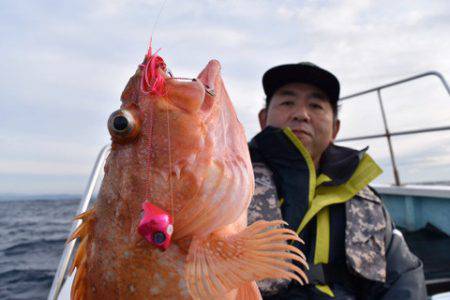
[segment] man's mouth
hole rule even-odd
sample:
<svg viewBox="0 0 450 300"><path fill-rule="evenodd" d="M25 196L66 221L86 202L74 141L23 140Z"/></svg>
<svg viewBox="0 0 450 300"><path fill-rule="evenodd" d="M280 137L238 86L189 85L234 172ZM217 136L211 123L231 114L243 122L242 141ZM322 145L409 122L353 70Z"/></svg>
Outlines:
<svg viewBox="0 0 450 300"><path fill-rule="evenodd" d="M308 131L300 129L293 129L292 131L295 135L299 136L297 135L306 135L310 137L312 137L312 134Z"/></svg>

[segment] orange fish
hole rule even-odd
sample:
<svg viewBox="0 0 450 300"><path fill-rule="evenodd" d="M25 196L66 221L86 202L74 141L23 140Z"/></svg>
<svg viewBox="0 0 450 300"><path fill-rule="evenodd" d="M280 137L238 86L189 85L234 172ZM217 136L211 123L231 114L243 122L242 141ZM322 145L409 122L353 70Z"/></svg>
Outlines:
<svg viewBox="0 0 450 300"><path fill-rule="evenodd" d="M294 262L306 265L303 254L288 242L301 240L292 230L282 228L283 221L260 221L247 227L247 210L254 188L252 167L243 128L238 120L220 75L220 63L215 60L210 61L196 79L189 81L173 78L161 57L151 53L151 47L143 63L129 81L121 97L122 107L111 116L108 124L112 139L112 149L105 166L105 173L98 199L93 208L77 217L83 221L70 240L79 238L80 242L73 263L72 270L77 269L71 292L71 299L261 299L255 280L269 278L282 278L296 280L301 283L307 281L303 272ZM138 228L142 222L143 204L149 204L167 217L170 229L161 237L166 243L166 251L162 251L146 238L139 233Z"/></svg>

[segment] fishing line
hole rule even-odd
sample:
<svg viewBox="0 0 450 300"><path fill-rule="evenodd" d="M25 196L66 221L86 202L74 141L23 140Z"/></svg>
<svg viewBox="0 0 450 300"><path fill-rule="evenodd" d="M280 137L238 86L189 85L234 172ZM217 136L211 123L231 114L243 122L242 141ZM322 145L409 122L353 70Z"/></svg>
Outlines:
<svg viewBox="0 0 450 300"><path fill-rule="evenodd" d="M171 76L171 77L167 79L174 80L191 81L195 81L195 78L181 77L175 77Z"/></svg>
<svg viewBox="0 0 450 300"><path fill-rule="evenodd" d="M146 201L150 201L150 196L152 193L152 176L153 178L151 163L152 155L153 127L153 112L154 108L153 101L149 101L147 105L151 105L147 111L147 120L151 120L146 124L148 125L147 132L148 139L147 142L147 153L146 168L147 180L146 184L145 197Z"/></svg>
<svg viewBox="0 0 450 300"><path fill-rule="evenodd" d="M171 213L173 220L174 222L175 220L174 209L173 198L172 177L172 167L171 146L171 141L170 126L170 122L168 108L167 103L166 106L166 117L167 129L168 145L168 149L169 169L168 180L169 180L170 200Z"/></svg>
<svg viewBox="0 0 450 300"><path fill-rule="evenodd" d="M157 16L152 28L151 33L151 37L153 37L154 31L158 22L162 12L164 8L167 1L168 0L164 0L164 1L161 7L160 8L160 9Z"/></svg>
<svg viewBox="0 0 450 300"><path fill-rule="evenodd" d="M151 186L152 172L151 164L152 152L151 150L153 137L153 111L154 109L153 104L153 100L150 104L150 108L148 112L150 122L148 130L148 134L149 138L147 144L147 150L148 148L147 157L146 167L147 175L147 181L145 195L146 193L146 200L149 201L152 190ZM154 23L152 27L150 38L150 43L149 52L147 56L148 62L150 62L151 58L151 41L154 34L155 29L167 1L168 0L164 0L160 8ZM143 66L144 72L143 77L145 78L147 75L147 68L150 64L148 63L146 66ZM151 86L152 85L150 82L146 82ZM159 50L155 54L156 57L156 54ZM142 83L141 88L142 90Z"/></svg>

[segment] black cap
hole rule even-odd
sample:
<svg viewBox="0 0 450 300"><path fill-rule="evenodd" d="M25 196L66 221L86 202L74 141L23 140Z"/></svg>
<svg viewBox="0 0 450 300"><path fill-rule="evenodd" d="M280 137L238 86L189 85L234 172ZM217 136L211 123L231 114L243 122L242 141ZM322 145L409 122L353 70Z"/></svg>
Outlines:
<svg viewBox="0 0 450 300"><path fill-rule="evenodd" d="M295 64L287 64L274 67L265 72L262 79L264 91L267 97L267 104L275 92L281 87L289 83L299 82L300 83L305 83L313 85L324 91L327 95L332 104L336 105L339 98L340 86L338 79L331 73L309 62L302 62Z"/></svg>

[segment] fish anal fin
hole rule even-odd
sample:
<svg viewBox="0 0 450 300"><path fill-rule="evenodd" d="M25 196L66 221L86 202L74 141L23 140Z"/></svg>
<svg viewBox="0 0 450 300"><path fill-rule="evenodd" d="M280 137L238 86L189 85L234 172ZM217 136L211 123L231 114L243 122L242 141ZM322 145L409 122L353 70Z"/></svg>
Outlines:
<svg viewBox="0 0 450 300"><path fill-rule="evenodd" d="M96 210L92 209L78 215L73 219L76 220L81 220L82 222L72 234L68 239L67 242L68 243L73 240L77 238L82 238L88 234L88 232L91 228L92 223L93 219L93 215L95 211Z"/></svg>
<svg viewBox="0 0 450 300"><path fill-rule="evenodd" d="M93 226L94 219L94 209L92 209L75 217L75 219L79 219L83 221L82 222L70 237L68 240L68 242L78 238L80 239L69 273L72 274L76 267L76 272L74 280L71 289L71 300L80 299L84 299L87 286L85 278L87 273L87 250L90 237L89 235L92 230Z"/></svg>
<svg viewBox="0 0 450 300"><path fill-rule="evenodd" d="M91 216L93 215L91 214L93 214L95 210L93 209L89 210L88 210L74 217L74 220L80 219L78 220L84 220Z"/></svg>
<svg viewBox="0 0 450 300"><path fill-rule="evenodd" d="M86 238L84 238L80 243L77 250L71 267L69 272L71 275L73 271L76 266L80 266L80 265L82 261L86 256L86 246L88 239Z"/></svg>
<svg viewBox="0 0 450 300"><path fill-rule="evenodd" d="M292 251L289 241L299 241L298 237L293 231L285 229L281 230L275 226L283 225L278 221L260 221L253 224L242 231L233 235L224 236L218 232L215 232L203 237L194 236L190 246L186 264L185 277L190 294L195 299L210 299L222 294L244 287L243 293L250 293L244 289L246 285L256 280L271 278L293 279L302 284L307 281L304 272L293 263L294 261L307 267L303 256L297 251Z"/></svg>

